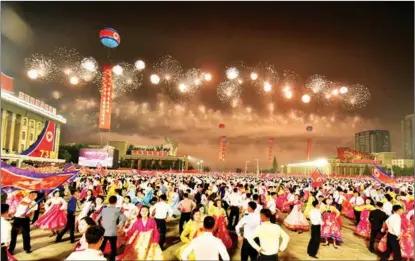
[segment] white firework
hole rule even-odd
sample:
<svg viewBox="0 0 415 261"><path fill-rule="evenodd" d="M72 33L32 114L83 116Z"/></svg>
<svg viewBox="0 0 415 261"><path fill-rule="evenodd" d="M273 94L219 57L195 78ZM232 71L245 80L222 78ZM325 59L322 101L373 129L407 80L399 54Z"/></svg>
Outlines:
<svg viewBox="0 0 415 261"><path fill-rule="evenodd" d="M159 76L161 81L167 84L172 84L177 83L178 79L182 73L183 70L181 64L171 56L170 55L166 55L162 57L153 65L154 72Z"/></svg>
<svg viewBox="0 0 415 261"><path fill-rule="evenodd" d="M218 96L221 101L227 103L231 101L240 97L242 90L241 85L234 81L227 81L223 82L218 86L217 91Z"/></svg>
<svg viewBox="0 0 415 261"><path fill-rule="evenodd" d="M118 64L122 71L117 69L119 73L113 73L113 98L117 98L127 93L139 88L142 84L143 74L135 68L135 65L126 62L122 62Z"/></svg>
<svg viewBox="0 0 415 261"><path fill-rule="evenodd" d="M310 90L315 94L320 94L325 93L330 83L325 77L317 74L312 76L308 79L308 80L306 84L306 88Z"/></svg>
<svg viewBox="0 0 415 261"><path fill-rule="evenodd" d="M56 69L56 66L51 58L48 57L40 54L34 54L28 58L25 59L25 67L29 78L39 80L43 82L51 82L54 78L55 77L54 73Z"/></svg>
<svg viewBox="0 0 415 261"><path fill-rule="evenodd" d="M237 78L238 78L239 74L239 70L235 67L231 67L226 70L226 75L229 80L233 80Z"/></svg>

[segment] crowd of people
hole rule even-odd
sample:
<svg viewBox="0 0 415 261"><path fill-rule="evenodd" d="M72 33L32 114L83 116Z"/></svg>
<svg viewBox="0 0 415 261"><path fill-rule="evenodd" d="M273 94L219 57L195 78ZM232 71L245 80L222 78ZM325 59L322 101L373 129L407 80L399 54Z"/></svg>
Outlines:
<svg viewBox="0 0 415 261"><path fill-rule="evenodd" d="M367 251L378 252L382 260L388 260L391 254L394 260L414 259L414 232L413 219L414 213L413 180L399 181L399 188L391 188L369 179L328 179L318 186L314 186L307 177L283 177L277 175L260 179L253 175L235 174L197 174L165 173L161 175L142 175L119 172L104 176L88 173L81 174L72 182L61 186L49 193L18 191L8 194L6 204L2 204L1 232L2 260L13 260L17 236L21 231L23 238L23 247L27 254L31 252L30 224L50 232L50 237L55 237L55 242L60 242L68 231L75 250L66 260L156 260L164 260L163 252L166 248L167 223L174 219L179 219L177 231L183 244L175 251L178 260L220 260L230 260L229 250L239 242L241 246L240 260L278 260L278 252L288 249L290 238L286 230L302 233L310 231L310 239L306 253L317 260L320 245L327 246L332 244L333 249L340 249L344 239L342 235L342 216L355 222L355 234L368 239ZM81 235L80 241L74 241L77 230ZM234 232L237 236L238 242L230 237ZM376 250L374 243L379 239Z"/></svg>

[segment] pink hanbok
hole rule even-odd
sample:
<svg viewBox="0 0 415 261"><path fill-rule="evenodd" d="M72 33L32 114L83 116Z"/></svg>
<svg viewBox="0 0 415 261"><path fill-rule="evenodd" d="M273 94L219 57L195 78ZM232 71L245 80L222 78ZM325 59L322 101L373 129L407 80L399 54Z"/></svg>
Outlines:
<svg viewBox="0 0 415 261"><path fill-rule="evenodd" d="M331 206L324 206L323 209L323 223L321 229L321 238L322 238L326 239L331 238L335 240L340 243L342 243L343 242L340 229L340 224L338 223L338 219L336 219L336 211L335 207Z"/></svg>
<svg viewBox="0 0 415 261"><path fill-rule="evenodd" d="M355 229L355 233L360 236L367 239L370 238L371 227L371 223L369 221L370 210L366 209L361 212L361 219L359 223Z"/></svg>
<svg viewBox="0 0 415 261"><path fill-rule="evenodd" d="M57 198L53 197L46 202L45 206L46 212L36 221L34 225L39 228L45 230L60 230L66 227L67 221L67 216L66 212L67 204L63 198L59 197Z"/></svg>

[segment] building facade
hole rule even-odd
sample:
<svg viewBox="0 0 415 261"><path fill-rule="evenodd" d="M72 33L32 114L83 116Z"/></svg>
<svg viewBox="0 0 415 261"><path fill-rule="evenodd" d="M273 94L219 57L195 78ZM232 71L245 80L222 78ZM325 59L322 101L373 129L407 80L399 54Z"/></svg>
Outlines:
<svg viewBox="0 0 415 261"><path fill-rule="evenodd" d="M414 127L415 115L414 114L406 116L402 122L402 127L403 147L403 151L404 159L414 159Z"/></svg>
<svg viewBox="0 0 415 261"><path fill-rule="evenodd" d="M54 138L53 151L47 151L47 158L57 158L59 149L61 124L66 123L66 119L51 110L47 110L36 105L37 104L15 96L12 92L1 89L1 145L2 157L3 159L3 154L12 155L20 154L36 142L44 127L46 121L53 121L56 125L55 134Z"/></svg>
<svg viewBox="0 0 415 261"><path fill-rule="evenodd" d="M369 153L391 152L391 143L390 134L388 130L371 130L367 131L360 132L355 134L355 148L357 151Z"/></svg>
<svg viewBox="0 0 415 261"><path fill-rule="evenodd" d="M396 159L392 160L392 166L397 166L401 168L412 168L414 165L414 159Z"/></svg>

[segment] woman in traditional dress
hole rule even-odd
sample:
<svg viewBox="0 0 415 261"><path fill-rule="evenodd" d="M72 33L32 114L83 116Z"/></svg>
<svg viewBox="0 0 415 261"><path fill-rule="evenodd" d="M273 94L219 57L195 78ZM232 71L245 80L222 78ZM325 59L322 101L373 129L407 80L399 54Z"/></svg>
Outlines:
<svg viewBox="0 0 415 261"><path fill-rule="evenodd" d="M81 238L77 244L76 243L74 251L81 251L87 249L88 244L87 244L86 240L85 235L86 230L91 226L97 225L96 224L96 223L92 218L88 217L83 217L85 218L80 219L78 226L79 233L81 233Z"/></svg>
<svg viewBox="0 0 415 261"><path fill-rule="evenodd" d="M95 200L95 198L93 197L86 197L89 199L84 202L80 213L77 219L77 223L79 227L79 225L80 219L81 221L84 217L88 217L91 213L91 210L93 207Z"/></svg>
<svg viewBox="0 0 415 261"><path fill-rule="evenodd" d="M178 210L178 206L180 199L180 198L177 187L176 189L175 187L171 194L171 200L170 207L174 216L180 215L180 211Z"/></svg>
<svg viewBox="0 0 415 261"><path fill-rule="evenodd" d="M337 250L337 244L335 243L342 243L342 238L340 230L340 225L338 222L338 218L340 217L340 213L337 209L337 208L331 205L332 204L332 200L327 198L326 203L327 204L322 204L320 211L322 212L323 218L323 223L321 229L321 238L325 238L325 244L322 245L327 246L329 245L329 238L333 239L333 245Z"/></svg>
<svg viewBox="0 0 415 261"><path fill-rule="evenodd" d="M302 210L303 203L299 200L299 196L300 195L296 194L293 208L289 215L288 215L284 221L284 225L291 230L296 231L301 234L303 231L308 231L309 227L309 224L307 220L301 210Z"/></svg>
<svg viewBox="0 0 415 261"><path fill-rule="evenodd" d="M212 208L211 213L208 214L212 216L215 218L215 226L213 234L215 236L222 240L222 241L228 250L232 247L232 240L229 235L227 228L227 223L228 223L226 211L225 210L222 206L222 202L220 199L216 199L214 208Z"/></svg>
<svg viewBox="0 0 415 261"><path fill-rule="evenodd" d="M7 196L6 205L7 203L10 207L9 208L9 215L13 217L21 200L26 196L25 194L26 192L22 190L21 190L10 193L8 193Z"/></svg>
<svg viewBox="0 0 415 261"><path fill-rule="evenodd" d="M176 257L180 260L181 260L181 256L183 252L189 245L192 240L203 233L203 220L201 219L202 215L202 214L197 208L192 211L191 218L184 226L183 231L180 236L181 241L184 243L176 252ZM189 258L189 260L196 260L194 255L192 254Z"/></svg>
<svg viewBox="0 0 415 261"><path fill-rule="evenodd" d="M140 211L139 219L135 222L129 230L126 236L128 239L127 245L125 251L121 255L117 257L117 260L164 260L162 251L158 243L159 239L159 234L156 223L154 219L149 217L149 209L147 206L143 206Z"/></svg>
<svg viewBox="0 0 415 261"><path fill-rule="evenodd" d="M91 210L91 217L97 224L101 225L102 219L102 217L99 221L98 218L100 215L102 211L102 210L105 206L103 205L104 199L104 197L103 196L99 196L95 199L95 203L94 206Z"/></svg>
<svg viewBox="0 0 415 261"><path fill-rule="evenodd" d="M150 184L147 184L147 188L146 186L144 197L143 200L143 204L147 206L150 206L150 202L153 198L153 189Z"/></svg>
<svg viewBox="0 0 415 261"><path fill-rule="evenodd" d="M131 212L132 210L138 208L133 204L131 202L131 198L129 196L125 196L124 198L124 202L122 206L121 211L126 217L128 219L130 218Z"/></svg>
<svg viewBox="0 0 415 261"><path fill-rule="evenodd" d="M307 203L306 207L304 211L304 215L307 219L309 218L309 214L312 209L313 209L312 202L316 200L317 200L315 196L317 194L314 192L310 192L307 202Z"/></svg>
<svg viewBox="0 0 415 261"><path fill-rule="evenodd" d="M60 196L60 191L56 189L53 193L53 197L47 200L45 204L45 213L36 221L34 225L39 228L45 230L51 230L52 232L51 237L55 236L58 232L58 231L66 227L67 221L67 213L66 215L67 204L65 200Z"/></svg>
<svg viewBox="0 0 415 261"><path fill-rule="evenodd" d="M369 198L365 201L366 204L362 206L357 206L356 209L361 212L361 218L359 223L355 229L355 233L358 235L362 236L364 238L368 239L370 238L371 224L369 221L370 210L371 211L376 209L373 205L373 200Z"/></svg>

